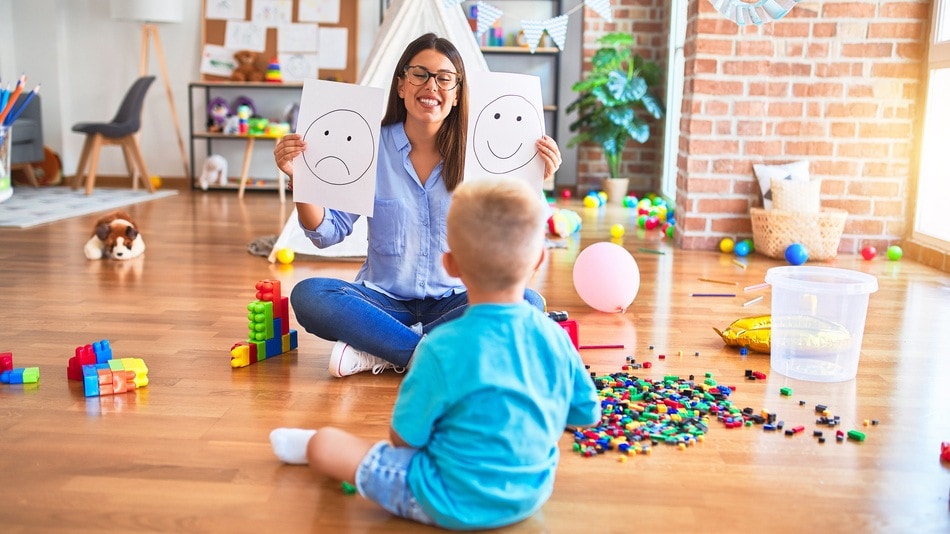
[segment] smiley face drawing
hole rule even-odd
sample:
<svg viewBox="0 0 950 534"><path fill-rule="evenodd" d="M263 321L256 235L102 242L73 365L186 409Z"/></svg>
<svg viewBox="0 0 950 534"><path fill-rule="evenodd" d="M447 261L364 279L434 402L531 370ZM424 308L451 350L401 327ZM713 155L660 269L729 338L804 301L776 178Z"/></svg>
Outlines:
<svg viewBox="0 0 950 534"><path fill-rule="evenodd" d="M535 107L524 97L517 95L504 95L488 103L478 115L473 130L473 152L481 168L492 174L504 174L522 168L537 156L536 141L544 135L541 119Z"/></svg>
<svg viewBox="0 0 950 534"><path fill-rule="evenodd" d="M348 185L362 178L371 167L377 151L372 131L367 121L358 113L351 110L337 109L320 116L310 124L304 134L304 139L310 147L316 147L313 151L305 151L303 156L308 168L318 180L333 185Z"/></svg>

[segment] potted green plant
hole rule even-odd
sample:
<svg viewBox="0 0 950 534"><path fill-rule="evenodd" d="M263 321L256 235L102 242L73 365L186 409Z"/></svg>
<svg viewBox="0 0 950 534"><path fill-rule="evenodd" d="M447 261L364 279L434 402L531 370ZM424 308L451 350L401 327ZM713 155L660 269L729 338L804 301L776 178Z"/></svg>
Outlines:
<svg viewBox="0 0 950 534"><path fill-rule="evenodd" d="M598 41L600 47L591 60L591 70L585 77L573 85L572 89L579 94L578 98L567 107L567 112L577 112L577 118L568 128L577 134L566 145L572 147L582 143L592 142L599 145L608 164L609 178L603 182L610 203L621 204L630 180L620 175L624 147L630 139L644 144L651 136L651 127L647 117L661 118L665 111L663 102L651 91L660 81L660 69L654 62L645 60L633 52L634 38L630 33L616 32L604 35Z"/></svg>

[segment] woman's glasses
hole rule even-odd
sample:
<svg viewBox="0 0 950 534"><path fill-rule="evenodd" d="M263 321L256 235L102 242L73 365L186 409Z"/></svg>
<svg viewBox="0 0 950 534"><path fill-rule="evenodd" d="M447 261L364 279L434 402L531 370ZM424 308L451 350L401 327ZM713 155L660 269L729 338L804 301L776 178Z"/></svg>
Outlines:
<svg viewBox="0 0 950 534"><path fill-rule="evenodd" d="M434 73L427 71L425 67L414 65L408 65L403 68L406 79L413 85L418 86L422 86L426 84L430 78L434 78L438 87L443 90L449 91L457 87L461 81L461 76L453 72L441 71Z"/></svg>

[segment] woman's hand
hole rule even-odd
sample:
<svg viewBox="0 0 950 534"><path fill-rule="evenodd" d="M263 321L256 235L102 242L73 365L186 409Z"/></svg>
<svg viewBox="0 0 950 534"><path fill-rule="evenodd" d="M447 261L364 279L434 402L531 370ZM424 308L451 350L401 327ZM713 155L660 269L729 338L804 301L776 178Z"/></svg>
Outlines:
<svg viewBox="0 0 950 534"><path fill-rule="evenodd" d="M293 159L305 150L306 144L301 135L297 134L289 134L281 138L275 146L274 153L275 161L279 169L289 177L288 188L292 190L293 186Z"/></svg>
<svg viewBox="0 0 950 534"><path fill-rule="evenodd" d="M538 140L536 146L539 154L544 162L544 186L552 185L554 175L561 165L562 159L558 146L554 139L546 135Z"/></svg>

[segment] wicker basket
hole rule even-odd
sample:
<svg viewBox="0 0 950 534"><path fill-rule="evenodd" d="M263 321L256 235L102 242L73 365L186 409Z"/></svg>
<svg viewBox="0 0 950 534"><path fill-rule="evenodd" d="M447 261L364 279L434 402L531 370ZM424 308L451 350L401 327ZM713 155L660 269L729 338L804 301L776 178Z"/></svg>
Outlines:
<svg viewBox="0 0 950 534"><path fill-rule="evenodd" d="M783 260L786 247L794 243L799 243L807 248L809 259L818 261L835 258L840 240L848 214L846 210L827 208L823 208L819 214L806 214L772 209L750 208L751 218L755 250L769 257Z"/></svg>

